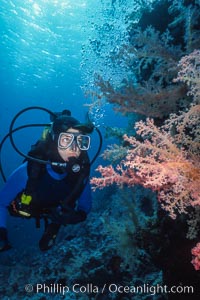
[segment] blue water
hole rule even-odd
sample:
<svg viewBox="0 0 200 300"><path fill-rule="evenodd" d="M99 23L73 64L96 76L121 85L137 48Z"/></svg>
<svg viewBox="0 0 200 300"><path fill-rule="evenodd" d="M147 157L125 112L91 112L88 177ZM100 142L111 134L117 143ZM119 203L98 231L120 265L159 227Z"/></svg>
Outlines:
<svg viewBox="0 0 200 300"><path fill-rule="evenodd" d="M91 99L84 96L84 92L82 88L84 84L89 85L93 75L95 64L92 60L88 61L87 58L91 53L84 53L94 34L92 22L97 18L92 14L102 10L102 5L101 0L97 8L95 0L61 1L54 0L50 1L34 1L30 0L24 1L8 1L0 0L0 37L1 41L0 56L1 109L0 116L1 127L0 134L1 139L7 133L10 122L14 116L19 110L28 106L41 105L53 111L61 111L66 108L70 109L73 115L82 121L88 108L85 104L91 103ZM124 119L114 113L108 104L102 111L98 117L98 125L103 128L103 124L114 126L120 123L123 126ZM6 174L8 174L21 162L21 158L16 155L11 147L7 143L4 150L6 154L2 153ZM17 142L21 145L23 151L28 151L29 147L37 138L41 130L36 130L20 132L19 139L16 135ZM34 123L40 121L49 122L48 115L33 111L23 116L23 122L29 121ZM83 71L82 65L87 66Z"/></svg>
<svg viewBox="0 0 200 300"><path fill-rule="evenodd" d="M0 123L1 121L0 140L8 132L10 123L17 112L29 106L41 106L57 112L67 108L71 110L73 116L83 121L88 108L85 104L91 103L91 98L85 96L84 84L89 90L93 83L93 74L96 68L103 69L105 61L93 59L91 46L95 41L95 30L94 21L100 26L105 21L102 10L107 2L106 9L110 10L112 4L108 1L98 3L94 0L59 1L55 0L47 1L18 0L14 1L0 0L0 78L1 100ZM8 228L14 248L20 250L25 245L34 245L41 232L34 229L35 223L11 218L8 223ZM114 114L111 105L96 107L93 113L96 123L104 135L104 125L115 126L126 126L127 120L118 114ZM4 145L1 155L2 165L6 178L24 159L16 153L8 141ZM43 128L33 128L20 131L14 135L15 142L22 152L27 153L31 145L39 138ZM19 118L17 125L32 123L49 123L49 115L43 112L33 110L26 113ZM94 133L92 137L92 145L89 155L93 158L98 146L98 135ZM93 166L92 175L95 168L102 161L99 157ZM110 45L110 41L105 41L105 55ZM104 140L103 145L104 149L109 142ZM1 177L0 186L4 183Z"/></svg>

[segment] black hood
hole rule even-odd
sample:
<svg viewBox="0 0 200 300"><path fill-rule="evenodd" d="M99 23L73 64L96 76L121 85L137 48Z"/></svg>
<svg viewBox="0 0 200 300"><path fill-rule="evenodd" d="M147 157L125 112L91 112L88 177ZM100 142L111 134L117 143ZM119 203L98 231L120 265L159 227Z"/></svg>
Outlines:
<svg viewBox="0 0 200 300"><path fill-rule="evenodd" d="M76 119L70 116L66 116L66 115L64 116L60 116L53 122L51 131L52 135L57 135L57 136L62 132L66 132L69 128L73 128L78 130L82 133L87 134L92 133L94 126L92 123L81 123Z"/></svg>

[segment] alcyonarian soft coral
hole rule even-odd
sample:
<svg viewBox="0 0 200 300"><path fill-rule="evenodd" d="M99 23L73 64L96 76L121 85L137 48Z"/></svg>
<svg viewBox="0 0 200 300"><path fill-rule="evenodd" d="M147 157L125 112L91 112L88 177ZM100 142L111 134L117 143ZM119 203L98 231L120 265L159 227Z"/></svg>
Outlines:
<svg viewBox="0 0 200 300"><path fill-rule="evenodd" d="M151 117L155 117L162 118L169 115L172 112L176 112L180 107L182 105L189 101L185 99L186 93L186 89L183 83L175 84L171 81L177 75L177 63L182 55L182 51L171 43L171 38L168 31L162 34L151 26L149 26L143 31L139 28L135 28L130 38L132 44L124 47L120 53L120 57L116 57L115 60L124 60L131 70L132 74L129 78L122 78L121 83L116 85L112 80L105 80L101 75L95 76L95 85L99 87L101 94L106 98L108 102L114 104L114 109L125 114L134 112Z"/></svg>
<svg viewBox="0 0 200 300"><path fill-rule="evenodd" d="M115 183L121 186L125 184L129 186L139 184L158 192L158 199L164 209L168 211L171 217L175 218L177 212L182 213L186 213L188 207L193 206L200 205L200 106L199 102L200 88L200 51L195 51L181 59L179 65L180 69L176 81L181 81L186 83L190 89L189 93L193 96L193 102L189 110L178 114L171 114L170 117L161 128L158 128L151 119L147 119L146 123L142 121L135 124L136 131L140 138L124 136L124 140L130 145L124 158L115 168L112 166L105 167L99 166L98 170L102 176L101 178L93 178L91 182L94 186L94 189L98 187L100 188ZM120 152L115 149L107 150L104 154L105 158L115 157L116 153Z"/></svg>
<svg viewBox="0 0 200 300"><path fill-rule="evenodd" d="M173 115L171 122L166 123L163 127L159 128L154 124L153 120L149 119L145 122L141 121L136 124L135 128L140 138L124 136L124 140L129 144L125 158L118 164L114 167L110 165L106 167L99 166L97 170L101 173L101 178L92 178L91 182L94 190L97 188L101 188L115 183L120 186L126 185L131 186L138 184L157 192L159 201L164 209L168 211L171 217L175 218L177 213L187 213L188 206L200 205L200 171L199 144L198 137L194 136L199 133L199 127L196 122L200 115L200 105L190 107L192 108L181 117ZM178 127L177 131L172 135L173 126L179 118L180 127ZM104 158L112 156L112 149L104 152ZM194 140L194 148L191 146ZM116 147L113 153L115 156ZM194 123L196 129L193 128Z"/></svg>
<svg viewBox="0 0 200 300"><path fill-rule="evenodd" d="M188 55L184 56L180 61L178 65L180 69L178 73L178 77L174 80L175 82L179 81L184 82L188 85L190 89L188 93L188 95L192 95L194 98L194 102L199 103L200 103L200 50L196 50L194 51Z"/></svg>
<svg viewBox="0 0 200 300"><path fill-rule="evenodd" d="M194 266L195 270L200 270L200 243L196 243L198 244L193 248L191 252L194 257L193 257L192 261L191 261Z"/></svg>
<svg viewBox="0 0 200 300"><path fill-rule="evenodd" d="M112 104L114 109L125 114L132 112L141 114L150 117L162 119L168 117L170 113L176 112L187 107L190 103L191 97L187 97L187 86L184 80L180 82L174 83L173 78L177 75L178 67L178 62L182 56L186 55L191 52L200 47L200 25L199 4L195 1L173 0L167 0L165 1L155 1L151 9L145 10L143 3L138 11L132 4L131 8L126 0L129 9L124 9L124 1L114 1L113 10L110 16L105 18L106 22L103 27L96 26L97 39L92 40L91 45L93 56L91 56L91 51L84 51L90 55L86 62L86 66L94 65L94 70L86 73L89 74L86 86L87 95L91 96L92 104L95 99L102 99L102 103L106 101ZM93 64L87 63L92 60ZM107 8L103 14L108 12ZM120 16L115 14L120 12ZM157 17L160 16L159 23ZM91 74L95 75L91 79ZM95 98L92 97L96 94Z"/></svg>

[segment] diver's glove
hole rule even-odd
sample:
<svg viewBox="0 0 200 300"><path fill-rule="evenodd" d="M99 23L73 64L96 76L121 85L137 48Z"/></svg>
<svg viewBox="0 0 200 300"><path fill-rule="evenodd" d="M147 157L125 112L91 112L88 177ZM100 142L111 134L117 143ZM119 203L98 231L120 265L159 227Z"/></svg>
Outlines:
<svg viewBox="0 0 200 300"><path fill-rule="evenodd" d="M2 227L0 227L0 252L8 250L11 248L12 248L8 240L7 236L7 232L6 228Z"/></svg>
<svg viewBox="0 0 200 300"><path fill-rule="evenodd" d="M52 222L57 223L63 225L72 224L76 224L80 222L82 222L86 220L87 216L86 212L82 210L66 209L62 208L62 205L51 210L51 212L49 216Z"/></svg>

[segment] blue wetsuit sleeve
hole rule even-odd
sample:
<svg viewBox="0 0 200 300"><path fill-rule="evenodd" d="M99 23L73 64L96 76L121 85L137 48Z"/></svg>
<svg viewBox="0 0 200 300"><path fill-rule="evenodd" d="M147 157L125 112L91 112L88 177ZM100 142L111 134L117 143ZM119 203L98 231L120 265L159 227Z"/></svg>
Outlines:
<svg viewBox="0 0 200 300"><path fill-rule="evenodd" d="M87 215L90 211L92 206L92 202L91 187L89 183L89 179L81 195L78 200L77 206L77 210L79 210L84 211Z"/></svg>
<svg viewBox="0 0 200 300"><path fill-rule="evenodd" d="M6 227L7 212L7 208L12 201L14 200L18 193L22 191L25 188L28 177L27 174L27 163L24 163L13 172L10 176L2 189L1 188L0 195L0 227Z"/></svg>

